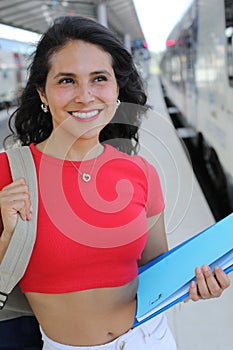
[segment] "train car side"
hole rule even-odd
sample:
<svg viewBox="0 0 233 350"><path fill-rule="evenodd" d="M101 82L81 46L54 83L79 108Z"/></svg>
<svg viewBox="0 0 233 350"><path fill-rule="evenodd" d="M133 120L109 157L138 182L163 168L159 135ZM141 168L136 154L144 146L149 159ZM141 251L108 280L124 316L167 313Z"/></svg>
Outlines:
<svg viewBox="0 0 233 350"><path fill-rule="evenodd" d="M194 1L190 8L171 33L167 41L168 46L161 63L162 74L161 79L168 97L181 113L184 124L192 127L195 134L195 140L201 148L210 177L217 191L227 190L233 206L233 158L232 154L233 144L233 39L233 16L232 1L224 0L201 1Z"/></svg>

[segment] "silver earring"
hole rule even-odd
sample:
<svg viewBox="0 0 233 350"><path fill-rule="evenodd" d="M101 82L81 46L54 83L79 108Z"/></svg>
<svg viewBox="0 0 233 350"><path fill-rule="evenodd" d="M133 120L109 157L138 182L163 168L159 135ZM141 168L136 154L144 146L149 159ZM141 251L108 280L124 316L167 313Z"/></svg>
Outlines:
<svg viewBox="0 0 233 350"><path fill-rule="evenodd" d="M116 106L117 110L119 106L120 106L121 102L118 98L117 101Z"/></svg>
<svg viewBox="0 0 233 350"><path fill-rule="evenodd" d="M44 103L41 104L41 108L45 114L46 113L48 112L48 106Z"/></svg>

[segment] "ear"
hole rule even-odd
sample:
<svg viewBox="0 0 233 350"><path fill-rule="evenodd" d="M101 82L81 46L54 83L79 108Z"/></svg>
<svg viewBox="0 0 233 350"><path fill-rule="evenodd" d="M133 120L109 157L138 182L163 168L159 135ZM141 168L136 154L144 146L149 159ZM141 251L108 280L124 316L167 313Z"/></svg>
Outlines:
<svg viewBox="0 0 233 350"><path fill-rule="evenodd" d="M37 91L40 97L41 101L47 105L48 105L48 103L45 92L43 91L39 88L37 88Z"/></svg>

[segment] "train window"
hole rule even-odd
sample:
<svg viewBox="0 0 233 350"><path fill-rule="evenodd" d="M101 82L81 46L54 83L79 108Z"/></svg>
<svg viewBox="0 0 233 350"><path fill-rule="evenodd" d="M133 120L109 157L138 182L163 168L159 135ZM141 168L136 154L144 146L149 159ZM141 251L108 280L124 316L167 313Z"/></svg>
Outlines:
<svg viewBox="0 0 233 350"><path fill-rule="evenodd" d="M227 48L227 57L228 71L228 75L230 86L232 86L233 88L233 0L225 0L225 18L226 22L225 29Z"/></svg>
<svg viewBox="0 0 233 350"><path fill-rule="evenodd" d="M171 78L172 82L178 86L180 85L182 79L181 76L181 64L180 57L177 55L171 58L171 68L172 74Z"/></svg>

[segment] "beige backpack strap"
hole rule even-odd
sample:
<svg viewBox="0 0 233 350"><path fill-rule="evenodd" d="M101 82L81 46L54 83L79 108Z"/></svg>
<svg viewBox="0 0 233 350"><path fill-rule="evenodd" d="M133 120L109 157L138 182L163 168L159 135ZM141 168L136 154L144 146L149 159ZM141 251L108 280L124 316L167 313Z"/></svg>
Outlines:
<svg viewBox="0 0 233 350"><path fill-rule="evenodd" d="M14 180L21 177L24 177L29 187L30 194L33 210L32 220L28 221L23 221L19 215L18 218L14 233L0 266L0 309L3 308L7 299L8 295L23 276L31 256L36 237L38 204L38 193L36 172L33 158L29 146L22 146L24 147L10 149L6 151L11 169L13 181Z"/></svg>

